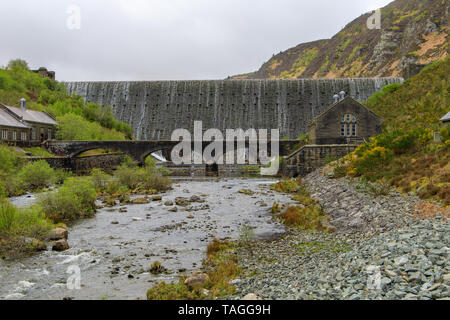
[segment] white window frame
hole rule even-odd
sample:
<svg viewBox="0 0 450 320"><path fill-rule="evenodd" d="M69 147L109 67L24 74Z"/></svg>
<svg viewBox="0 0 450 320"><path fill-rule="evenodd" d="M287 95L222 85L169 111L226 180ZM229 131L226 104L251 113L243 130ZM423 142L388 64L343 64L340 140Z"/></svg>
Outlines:
<svg viewBox="0 0 450 320"><path fill-rule="evenodd" d="M341 119L341 121L340 132L342 137L356 137L357 135L357 121L356 117L352 114L344 114Z"/></svg>
<svg viewBox="0 0 450 320"><path fill-rule="evenodd" d="M8 140L8 130L2 130L1 134L2 140Z"/></svg>
<svg viewBox="0 0 450 320"><path fill-rule="evenodd" d="M18 131L14 130L12 132L12 139L13 141L17 141L17 132Z"/></svg>

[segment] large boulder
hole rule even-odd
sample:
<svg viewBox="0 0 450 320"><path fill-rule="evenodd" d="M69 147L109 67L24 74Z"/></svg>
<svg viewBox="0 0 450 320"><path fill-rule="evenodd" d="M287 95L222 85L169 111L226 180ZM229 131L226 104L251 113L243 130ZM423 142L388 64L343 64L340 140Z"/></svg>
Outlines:
<svg viewBox="0 0 450 320"><path fill-rule="evenodd" d="M52 242L52 250L55 251L64 251L69 249L70 248L66 240L60 240Z"/></svg>
<svg viewBox="0 0 450 320"><path fill-rule="evenodd" d="M209 276L208 275L203 273L203 274L194 275L187 278L185 280L184 284L190 287L199 286L203 286L209 280Z"/></svg>
<svg viewBox="0 0 450 320"><path fill-rule="evenodd" d="M176 205L182 206L183 207L187 207L190 203L189 199L182 197L177 197L175 200Z"/></svg>
<svg viewBox="0 0 450 320"><path fill-rule="evenodd" d="M68 239L68 230L65 228L61 227L57 227L49 232L48 236L49 240L57 240Z"/></svg>
<svg viewBox="0 0 450 320"><path fill-rule="evenodd" d="M131 203L136 204L148 204L149 202L150 201L146 198L137 198L131 201L133 202Z"/></svg>

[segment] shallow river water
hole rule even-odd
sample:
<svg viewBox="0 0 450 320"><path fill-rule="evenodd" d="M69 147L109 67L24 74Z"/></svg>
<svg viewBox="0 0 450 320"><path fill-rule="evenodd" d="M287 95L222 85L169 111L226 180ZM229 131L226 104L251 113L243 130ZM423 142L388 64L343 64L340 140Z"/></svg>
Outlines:
<svg viewBox="0 0 450 320"><path fill-rule="evenodd" d="M131 205L100 209L93 218L81 220L69 226L69 250L62 252L46 251L28 258L10 261L0 260L0 299L145 299L146 290L159 281L174 282L179 275L190 274L200 269L204 258L207 244L214 238L223 238L238 239L244 224L254 228L255 236L261 239L272 238L284 233L284 227L271 219L270 206L276 201L283 203L290 202L287 196L269 191L269 185L275 181L271 179L202 179L204 180L175 181L173 190L163 194L163 200L140 205ZM180 197L189 198L194 195L200 196L206 202L190 204L199 211L183 211L181 206L178 212L170 212L163 202ZM154 276L148 272L153 261L160 261L171 273ZM80 269L81 289L69 289L67 285L68 279L73 279L74 270ZM11 199L17 205L30 205L34 200L34 195ZM250 189L255 191L254 195L248 195L237 192L242 189ZM262 202L266 202L268 206L261 206Z"/></svg>

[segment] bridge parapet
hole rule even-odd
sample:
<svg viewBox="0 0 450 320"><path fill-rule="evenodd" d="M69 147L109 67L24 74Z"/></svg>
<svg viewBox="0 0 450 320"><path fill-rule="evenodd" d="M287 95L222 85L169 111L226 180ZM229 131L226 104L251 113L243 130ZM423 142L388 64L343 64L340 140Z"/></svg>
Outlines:
<svg viewBox="0 0 450 320"><path fill-rule="evenodd" d="M129 155L133 160L141 164L145 163L145 158L152 153L159 151L165 151L165 154L171 154L167 151L170 151L181 142L176 141L166 140L132 141L69 141L51 140L45 142L44 146L52 153L59 156L67 156L72 158L86 151L94 149L109 149L122 152ZM298 140L279 140L279 156L285 156L291 153L299 142ZM249 141L239 141L235 140L234 143L235 148L240 144L246 145L244 146L249 148ZM212 143L209 141L201 141L202 151ZM226 152L227 148L227 142L223 140L223 151ZM270 147L272 142L268 141L267 148L269 155L271 152ZM193 151L197 141L191 141L191 148Z"/></svg>

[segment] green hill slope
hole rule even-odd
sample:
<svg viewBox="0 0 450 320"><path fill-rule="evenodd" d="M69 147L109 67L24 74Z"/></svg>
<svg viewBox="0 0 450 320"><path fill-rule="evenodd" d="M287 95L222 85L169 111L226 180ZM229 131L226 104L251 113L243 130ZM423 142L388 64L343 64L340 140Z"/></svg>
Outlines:
<svg viewBox="0 0 450 320"><path fill-rule="evenodd" d="M20 98L26 98L28 108L47 112L56 118L59 124L57 134L58 138L65 140L121 140L132 137L132 129L129 125L115 119L110 108L91 103L86 105L81 97L75 95L69 96L62 84L48 78L43 78L39 75L29 70L26 62L21 60L14 60L9 63L8 67L0 68L0 102L7 105L14 106L19 106Z"/></svg>
<svg viewBox="0 0 450 320"><path fill-rule="evenodd" d="M353 153L346 157L345 161L336 163L335 171L337 175L346 175L363 177L367 181L377 181L382 186L393 186L404 192L412 192L424 199L431 199L440 201L445 205L450 205L450 125L440 124L439 119L445 115L450 109L449 97L450 91L450 57L427 66L422 72L399 85L391 85L386 87L380 92L371 97L368 102L368 107L385 119L383 134L373 138L369 143L362 145ZM441 137L440 141L434 141L434 132L440 132Z"/></svg>

